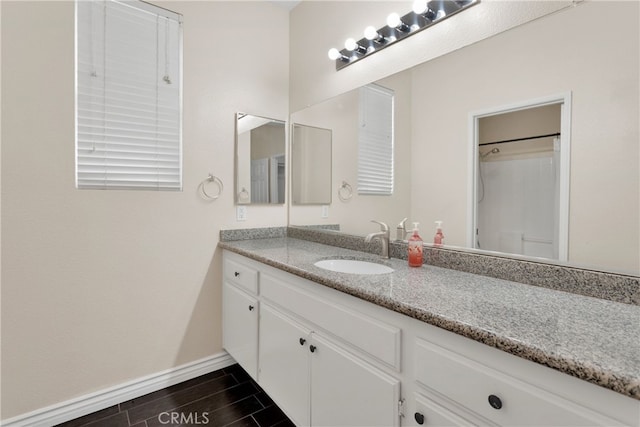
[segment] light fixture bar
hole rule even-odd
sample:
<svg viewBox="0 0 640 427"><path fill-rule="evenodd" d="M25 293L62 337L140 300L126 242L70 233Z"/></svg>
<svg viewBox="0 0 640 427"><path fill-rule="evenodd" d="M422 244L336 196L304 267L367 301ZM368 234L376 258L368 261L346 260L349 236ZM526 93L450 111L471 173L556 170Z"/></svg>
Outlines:
<svg viewBox="0 0 640 427"><path fill-rule="evenodd" d="M330 50L329 58L335 61L336 71L373 54L401 40L440 22L480 2L480 0L433 0L428 2L416 2L413 10L400 17L398 23L398 16L390 16L388 22L391 24L383 26L376 31L374 27L366 27L365 36L359 40L348 39L346 48L339 50L334 48Z"/></svg>

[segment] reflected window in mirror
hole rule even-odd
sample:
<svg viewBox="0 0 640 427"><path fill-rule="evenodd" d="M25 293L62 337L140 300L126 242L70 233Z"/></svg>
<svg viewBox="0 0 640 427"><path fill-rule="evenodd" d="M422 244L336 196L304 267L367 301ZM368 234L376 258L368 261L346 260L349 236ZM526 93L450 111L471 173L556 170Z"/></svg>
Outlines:
<svg viewBox="0 0 640 427"><path fill-rule="evenodd" d="M358 194L367 195L393 195L394 171L394 134L393 130L394 118L394 91L376 84L370 84L359 89L359 117L358 140Z"/></svg>
<svg viewBox="0 0 640 427"><path fill-rule="evenodd" d="M291 155L292 161L292 202L296 205L309 205L318 204L327 205L331 203L332 189L332 130L294 123L292 127Z"/></svg>
<svg viewBox="0 0 640 427"><path fill-rule="evenodd" d="M286 178L286 134L284 121L237 112L236 120L236 204L285 204Z"/></svg>

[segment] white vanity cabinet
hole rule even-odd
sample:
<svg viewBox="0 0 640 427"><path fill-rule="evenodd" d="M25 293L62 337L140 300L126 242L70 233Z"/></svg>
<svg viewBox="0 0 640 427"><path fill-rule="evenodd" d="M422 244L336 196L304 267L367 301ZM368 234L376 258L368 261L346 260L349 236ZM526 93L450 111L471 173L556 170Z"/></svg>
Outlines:
<svg viewBox="0 0 640 427"><path fill-rule="evenodd" d="M310 353L311 426L373 426L390 427L399 425L398 403L400 399L400 381L350 353L334 341L314 332L309 347Z"/></svg>
<svg viewBox="0 0 640 427"><path fill-rule="evenodd" d="M420 426L549 426L556 427L585 426L637 426L640 421L640 403L633 400L526 360L492 348L466 338L417 322L410 322L404 326L412 336L405 349L411 362L402 378L407 399L403 425Z"/></svg>
<svg viewBox="0 0 640 427"><path fill-rule="evenodd" d="M489 364L480 362L456 351L446 348L428 340L417 338L415 344L415 368L414 373L416 382L424 392L451 402L451 406L461 418L465 417L471 425L526 426L614 426L623 424L563 397L546 391L507 373L501 367L502 356L510 356L497 354ZM430 409L425 403L426 395L418 400L416 412L425 416L422 424L419 415L413 414L417 425L441 425L439 417L445 413L430 416L420 411L433 412L438 406L434 404Z"/></svg>
<svg viewBox="0 0 640 427"><path fill-rule="evenodd" d="M365 359L358 342L376 354L370 356L374 360L395 353L396 341L399 345L399 330L353 310L326 300L304 288L304 281L278 272L271 272L261 274L261 308L259 342L259 383L276 403L299 425L324 426L381 426L390 427L399 425L398 403L400 399L400 381ZM357 335L346 341L342 341L341 337L348 336ZM352 329L353 323L361 326L360 330ZM387 340L391 340L391 350L385 345Z"/></svg>
<svg viewBox="0 0 640 427"><path fill-rule="evenodd" d="M225 348L243 368L249 372L276 403L299 426L399 426L400 381L388 372L399 371L400 329L338 303L326 299L308 289L317 285L270 267L225 251L224 255L223 312L223 340ZM340 300L340 293L326 288ZM258 368L255 374L251 372L257 364ZM258 312L259 321L253 320ZM247 289L255 289L255 295ZM245 281L238 284L243 276ZM254 287L253 276L257 280Z"/></svg>
<svg viewBox="0 0 640 427"><path fill-rule="evenodd" d="M278 405L298 426L491 426L640 426L640 401L631 398L377 305L225 250L224 257L224 348L251 374Z"/></svg>
<svg viewBox="0 0 640 427"><path fill-rule="evenodd" d="M262 307L260 323L260 344L259 353L260 367L259 384L266 390L269 395L287 414L296 425L309 425L309 392L309 346L310 330L288 316L283 314L278 310L265 303Z"/></svg>
<svg viewBox="0 0 640 427"><path fill-rule="evenodd" d="M398 380L384 373L350 353L333 340L311 330L278 309L265 302L262 306L260 324L259 383L297 425L326 426L398 426L397 404L400 392Z"/></svg>
<svg viewBox="0 0 640 427"><path fill-rule="evenodd" d="M258 270L252 267L240 257L225 257L223 264L223 303L222 307L223 319L223 347L247 372L253 378L257 381L258 358L258 322L259 318L258 285Z"/></svg>

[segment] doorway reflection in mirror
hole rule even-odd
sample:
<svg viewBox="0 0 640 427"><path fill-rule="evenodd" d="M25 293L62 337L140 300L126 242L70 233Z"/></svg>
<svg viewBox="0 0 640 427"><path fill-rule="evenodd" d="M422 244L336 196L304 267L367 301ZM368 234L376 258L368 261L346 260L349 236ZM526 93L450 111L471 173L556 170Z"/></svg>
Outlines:
<svg viewBox="0 0 640 427"><path fill-rule="evenodd" d="M286 141L284 121L251 115L238 112L236 120L236 204L285 204L285 184L286 176L285 159Z"/></svg>

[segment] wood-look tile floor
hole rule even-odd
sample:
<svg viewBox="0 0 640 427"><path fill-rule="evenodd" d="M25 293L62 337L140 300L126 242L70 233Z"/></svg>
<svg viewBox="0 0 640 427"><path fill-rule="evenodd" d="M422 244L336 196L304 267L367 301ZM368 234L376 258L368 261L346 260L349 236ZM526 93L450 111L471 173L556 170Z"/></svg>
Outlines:
<svg viewBox="0 0 640 427"><path fill-rule="evenodd" d="M58 427L134 427L185 426L203 425L213 427L293 427L294 425L245 371L237 364L143 396L59 425Z"/></svg>

